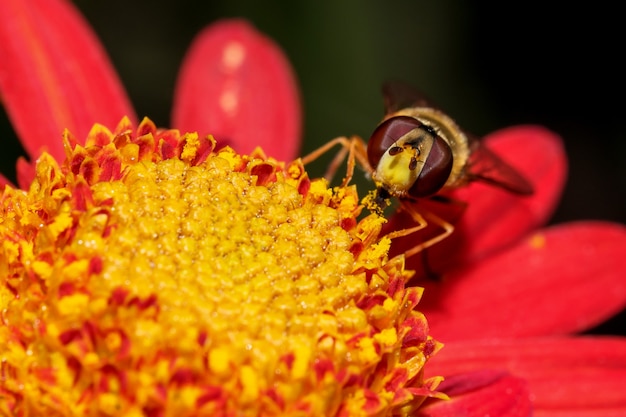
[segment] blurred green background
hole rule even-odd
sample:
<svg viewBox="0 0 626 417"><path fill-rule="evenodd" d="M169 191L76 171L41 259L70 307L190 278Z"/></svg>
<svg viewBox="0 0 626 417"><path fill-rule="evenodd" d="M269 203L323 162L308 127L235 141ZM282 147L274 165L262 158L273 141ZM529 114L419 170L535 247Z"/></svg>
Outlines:
<svg viewBox="0 0 626 417"><path fill-rule="evenodd" d="M244 17L277 42L290 58L301 86L305 122L302 155L337 135L357 134L367 138L382 116L381 84L390 77L406 80L432 97L468 130L481 135L508 125L530 123L545 125L563 136L570 161L571 172L565 194L553 221L595 218L626 222L626 136L624 126L624 65L621 61L623 24L618 21L619 11L600 8L548 10L543 3L527 1L515 6L509 3L499 6L473 1L315 1L175 1L119 0L97 1L78 0L74 2L99 34L140 116L147 115L160 126L168 126L174 85L179 65L194 35L204 26L223 17ZM19 151L16 145L6 145L2 163L3 172L13 175L13 163ZM5 115L0 126L4 138L14 136Z"/></svg>

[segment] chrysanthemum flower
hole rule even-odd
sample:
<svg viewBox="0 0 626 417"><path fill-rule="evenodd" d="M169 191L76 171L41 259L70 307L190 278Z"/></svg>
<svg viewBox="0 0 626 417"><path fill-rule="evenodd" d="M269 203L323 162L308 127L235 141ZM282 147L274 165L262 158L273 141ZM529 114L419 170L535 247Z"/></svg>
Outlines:
<svg viewBox="0 0 626 417"><path fill-rule="evenodd" d="M441 378L423 379L424 364L440 347L428 334L427 321L416 308L421 296L420 288L404 286L412 274L404 269L403 257L387 258L390 241L379 234L384 220L375 215L357 219L362 209L354 186L330 190L324 180L310 181L300 161L285 163L266 157L259 148L244 156L208 137L157 128L147 119L137 126L126 117L113 131L97 123L83 141L66 129L63 138L64 160L46 153L38 156L28 191L5 186L0 200L1 282L0 413L7 415L408 415L420 407L426 397L446 398L435 390ZM74 79L81 95L100 83L96 76L107 75L106 66L84 64L92 56L73 53L73 43L62 40L66 28L85 28L68 4L60 2L7 3L2 15L13 14L14 30L2 32L14 41L3 50L2 62L8 62L3 90L11 115L21 116L32 100L58 111L50 117L28 113L17 129L37 142L28 148L33 157L41 144L55 145L57 137L40 129L33 135L29 126L69 124L81 129L83 117L74 115L81 104L70 99L57 109L47 89L61 92ZM236 114L252 123L243 133L251 142L261 138L290 138L275 121L250 119L248 94L272 87L274 100L298 113L292 81L281 76L289 70L275 46L242 22L225 22L200 37L201 57L219 69L217 77L226 87L209 113L231 121ZM49 60L48 77L28 77L25 93L16 80L32 58ZM127 104L109 107L98 102L92 118L114 115ZM257 117L277 114L271 104L257 112ZM63 69L74 63L77 71L69 80ZM197 91L202 100L217 93ZM51 59L61 54L66 59L58 64ZM242 134L230 128L235 143ZM272 66L257 68L255 61Z"/></svg>
<svg viewBox="0 0 626 417"><path fill-rule="evenodd" d="M423 379L423 366L439 345L428 336L427 320L415 309L422 291L404 285L411 274L404 270L402 257L387 260L389 241L379 236L381 219L372 215L358 222L359 200L354 188L329 190L323 180L310 181L300 163L283 164L265 157L260 150L246 157L227 147L215 152L214 140L172 130L158 130L146 119L136 130L126 118L113 132L96 124L82 146L65 133L67 157L61 166L46 153L39 158L34 181L27 192L6 187L2 199L0 224L3 322L0 331L2 364L1 411L8 415L169 415L214 414L313 415L406 414L419 407L426 396L442 396L433 391L440 378Z"/></svg>
<svg viewBox="0 0 626 417"><path fill-rule="evenodd" d="M589 328L625 306L623 264L626 235L622 226L587 222L538 231L555 205L565 174L565 160L557 137L541 128L523 127L498 132L489 144L531 178L538 192L526 201L477 184L460 191L459 198L468 203L453 238L428 252L429 264L441 279L429 283L422 302L435 338L449 343L424 365L439 346L429 335L425 317L415 309L422 291L404 285L409 276L400 257L386 257L390 242L380 235L381 219L371 216L359 221L358 197L355 188L328 189L323 181L309 179L299 162L284 163L266 156L255 145L279 160L295 159L299 121L297 94L286 62L272 43L241 22L225 22L200 36L182 67L172 125L185 130L158 130L146 119L138 127L125 95L94 35L67 2L52 0L8 0L0 3L0 91L11 119L36 166L21 162L17 174L24 191L7 186L2 197L2 270L0 340L0 411L7 415L121 415L187 415L238 410L242 414L357 415L530 415L534 407L536 415L623 415L626 409L622 387L626 374L626 341L621 338L577 338L564 335ZM227 147L219 150L207 132L226 139L240 154ZM437 389L440 374L447 378Z"/></svg>

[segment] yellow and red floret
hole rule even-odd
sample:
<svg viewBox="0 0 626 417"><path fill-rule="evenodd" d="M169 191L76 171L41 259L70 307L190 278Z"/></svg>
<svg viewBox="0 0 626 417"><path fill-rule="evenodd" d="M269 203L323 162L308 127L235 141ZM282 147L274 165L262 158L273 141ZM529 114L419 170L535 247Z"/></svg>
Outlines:
<svg viewBox="0 0 626 417"><path fill-rule="evenodd" d="M63 134L67 158L61 165L45 153L37 162L35 179L27 192L6 186L0 198L0 359L0 415L197 415L405 415L417 409L426 397L444 397L435 391L440 378L423 379L423 365L440 347L429 335L425 317L415 309L422 290L404 286L411 273L405 270L402 256L387 260L389 241L379 236L382 219L374 215L357 220L361 207L354 187L329 189L324 180L310 180L299 160L286 164L266 157L260 150L241 156L228 147L217 150L214 138L157 129L147 118L135 130L125 118L113 132L96 124L84 145L78 145L69 132Z"/></svg>

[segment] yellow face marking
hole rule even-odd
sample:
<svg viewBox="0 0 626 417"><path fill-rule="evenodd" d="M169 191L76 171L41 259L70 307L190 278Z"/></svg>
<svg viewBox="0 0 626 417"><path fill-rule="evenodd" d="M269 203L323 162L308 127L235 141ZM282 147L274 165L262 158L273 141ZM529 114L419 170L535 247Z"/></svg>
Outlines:
<svg viewBox="0 0 626 417"><path fill-rule="evenodd" d="M391 146L382 156L373 174L373 179L384 187L394 196L400 197L405 195L413 185L421 173L425 161L433 145L434 138L422 129L414 129L403 136ZM401 152L394 151L390 153L390 150L397 147L402 148ZM415 169L410 169L411 165L415 165Z"/></svg>
<svg viewBox="0 0 626 417"><path fill-rule="evenodd" d="M419 164L415 170L410 170L409 165L413 156L413 152L407 152L406 150L395 155L391 155L387 151L381 158L375 172L375 179L391 190L402 193L408 191L417 178L421 170Z"/></svg>

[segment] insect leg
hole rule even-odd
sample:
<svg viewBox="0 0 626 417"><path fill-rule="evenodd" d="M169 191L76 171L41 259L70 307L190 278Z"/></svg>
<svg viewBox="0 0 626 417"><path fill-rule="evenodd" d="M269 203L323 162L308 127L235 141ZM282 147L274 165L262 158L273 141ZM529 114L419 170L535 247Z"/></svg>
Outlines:
<svg viewBox="0 0 626 417"><path fill-rule="evenodd" d="M452 224L456 224L460 219L462 215L467 208L469 204L465 201L460 200L447 195L436 195L429 198L429 201L438 203L445 207L449 209L454 208L455 211L446 216L448 222Z"/></svg>
<svg viewBox="0 0 626 417"><path fill-rule="evenodd" d="M387 236L392 239L409 235L418 231L424 228L429 224L433 224L441 228L442 232L431 238L414 246L404 253L406 259L441 241L450 235L454 230L454 226L440 217L428 210L422 210L419 212L415 207L415 202L411 202L401 201L401 208L407 212L418 225L405 229L390 232Z"/></svg>
<svg viewBox="0 0 626 417"><path fill-rule="evenodd" d="M327 181L331 181L342 162L347 159L347 165L346 174L341 186L347 185L353 177L355 162L355 158L366 171L372 172L367 157L366 146L360 137L354 136L350 138L344 137L338 137L328 142L319 148L313 151L300 159L304 165L310 163L339 144L341 148L329 165L324 177Z"/></svg>

